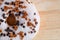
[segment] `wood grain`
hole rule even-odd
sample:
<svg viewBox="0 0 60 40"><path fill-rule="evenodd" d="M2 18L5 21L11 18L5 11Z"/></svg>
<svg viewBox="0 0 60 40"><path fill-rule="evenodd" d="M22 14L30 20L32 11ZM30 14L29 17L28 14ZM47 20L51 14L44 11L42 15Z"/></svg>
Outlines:
<svg viewBox="0 0 60 40"><path fill-rule="evenodd" d="M53 10L51 11L44 11L40 12L41 18L41 22L40 29L36 36L35 36L34 40L60 40L60 10Z"/></svg>
<svg viewBox="0 0 60 40"><path fill-rule="evenodd" d="M40 11L44 11L55 10L60 9L60 0L31 0L36 6L36 8Z"/></svg>
<svg viewBox="0 0 60 40"><path fill-rule="evenodd" d="M30 0L35 4L36 4L36 6L40 14L41 22L40 29L36 36L32 39L35 40L60 40L60 0L36 0L38 1L34 0ZM45 3L46 3L46 4L45 5Z"/></svg>

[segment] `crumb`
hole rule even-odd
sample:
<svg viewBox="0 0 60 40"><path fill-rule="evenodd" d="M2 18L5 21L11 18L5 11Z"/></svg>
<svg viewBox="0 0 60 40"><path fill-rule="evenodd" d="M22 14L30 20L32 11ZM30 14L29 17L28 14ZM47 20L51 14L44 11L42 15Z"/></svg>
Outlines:
<svg viewBox="0 0 60 40"><path fill-rule="evenodd" d="M34 26L29 20L27 23L27 26L33 26L34 28Z"/></svg>
<svg viewBox="0 0 60 40"><path fill-rule="evenodd" d="M0 6L1 6L4 0L0 0Z"/></svg>
<svg viewBox="0 0 60 40"><path fill-rule="evenodd" d="M26 8L26 6L20 5L18 6L21 8Z"/></svg>
<svg viewBox="0 0 60 40"><path fill-rule="evenodd" d="M23 15L22 18L26 18L28 14L27 13L26 11L23 11Z"/></svg>
<svg viewBox="0 0 60 40"><path fill-rule="evenodd" d="M34 20L36 23L36 18Z"/></svg>
<svg viewBox="0 0 60 40"><path fill-rule="evenodd" d="M21 30L18 34L21 38L22 40L24 38L24 34Z"/></svg>
<svg viewBox="0 0 60 40"><path fill-rule="evenodd" d="M8 9L8 7L6 6L4 6L4 11L7 11Z"/></svg>
<svg viewBox="0 0 60 40"><path fill-rule="evenodd" d="M18 26L14 25L13 28L15 30L19 29L18 28Z"/></svg>
<svg viewBox="0 0 60 40"><path fill-rule="evenodd" d="M2 29L0 29L0 34L2 31Z"/></svg>

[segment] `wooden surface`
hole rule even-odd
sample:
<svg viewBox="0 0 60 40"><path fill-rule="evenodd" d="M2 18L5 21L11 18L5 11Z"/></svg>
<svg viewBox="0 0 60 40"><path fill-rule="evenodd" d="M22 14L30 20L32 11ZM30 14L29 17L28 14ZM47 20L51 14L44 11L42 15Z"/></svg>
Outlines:
<svg viewBox="0 0 60 40"><path fill-rule="evenodd" d="M38 1L34 0L30 0L35 4L36 4L36 8L37 8L40 14L41 20L40 29L36 36L32 39L35 40L60 40L60 0L36 0ZM48 4L47 5L47 3L48 3ZM50 5L49 6L49 4L50 4Z"/></svg>

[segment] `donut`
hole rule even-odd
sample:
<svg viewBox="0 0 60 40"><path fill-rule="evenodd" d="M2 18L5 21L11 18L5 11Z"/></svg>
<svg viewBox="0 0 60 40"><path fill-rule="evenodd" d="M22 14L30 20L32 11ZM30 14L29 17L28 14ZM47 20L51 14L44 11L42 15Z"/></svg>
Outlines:
<svg viewBox="0 0 60 40"><path fill-rule="evenodd" d="M28 0L0 0L0 40L32 40L33 38L37 33L39 29L40 23L40 18L39 14L36 9L32 2L31 2Z"/></svg>

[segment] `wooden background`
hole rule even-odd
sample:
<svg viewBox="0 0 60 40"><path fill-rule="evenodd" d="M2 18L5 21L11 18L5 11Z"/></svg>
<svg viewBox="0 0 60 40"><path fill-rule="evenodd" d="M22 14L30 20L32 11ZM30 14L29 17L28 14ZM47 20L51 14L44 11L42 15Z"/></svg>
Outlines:
<svg viewBox="0 0 60 40"><path fill-rule="evenodd" d="M40 14L41 19L41 23L39 32L37 34L33 39L34 40L60 40L60 0L31 0L36 6L36 7Z"/></svg>

